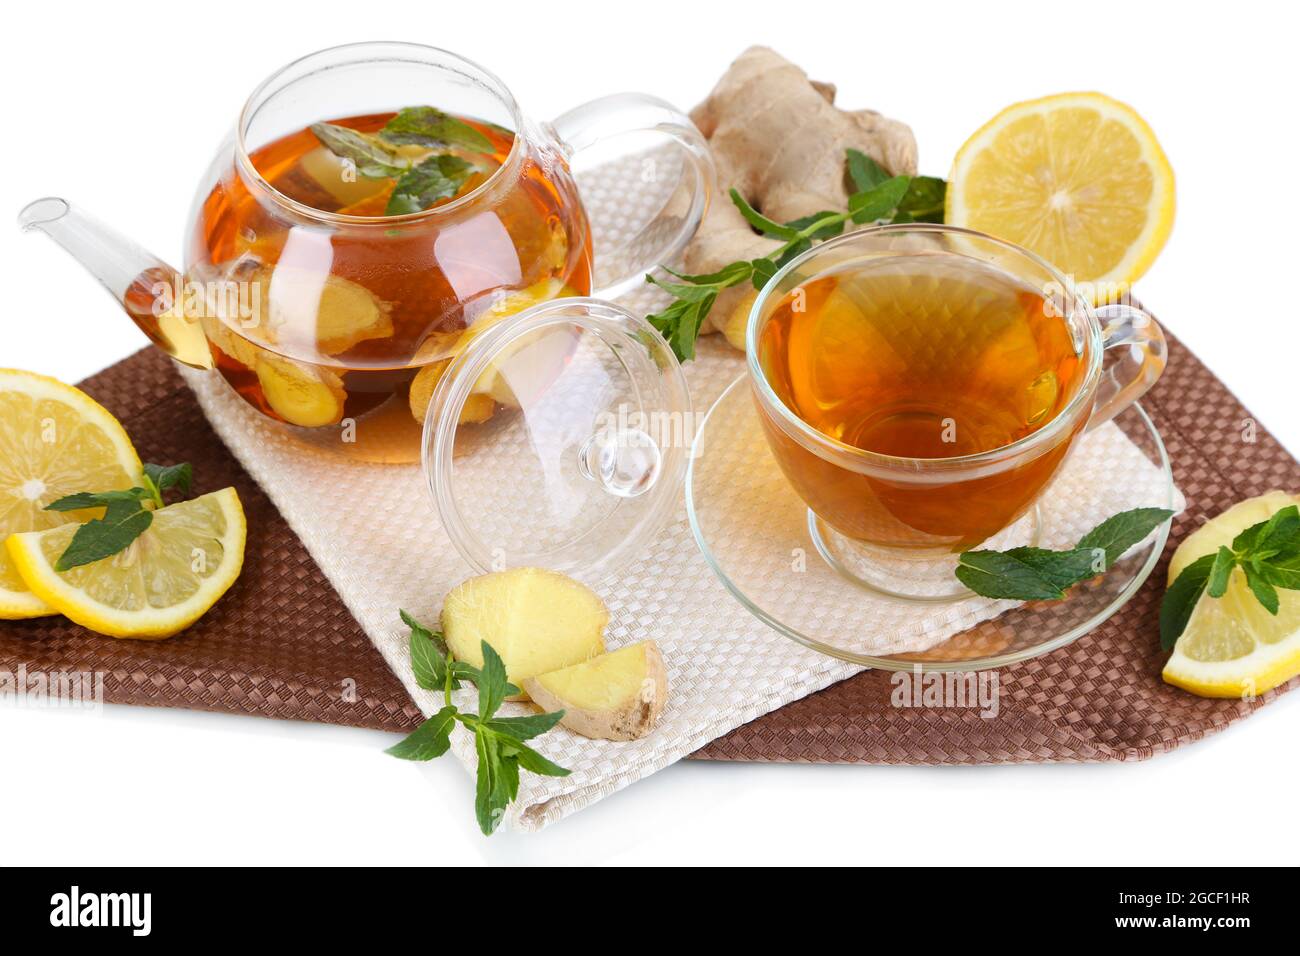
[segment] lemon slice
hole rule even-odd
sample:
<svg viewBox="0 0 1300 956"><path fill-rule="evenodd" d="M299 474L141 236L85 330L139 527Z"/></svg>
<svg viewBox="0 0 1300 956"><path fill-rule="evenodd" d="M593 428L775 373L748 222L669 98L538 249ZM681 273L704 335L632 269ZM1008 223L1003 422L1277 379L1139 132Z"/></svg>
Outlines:
<svg viewBox="0 0 1300 956"><path fill-rule="evenodd" d="M141 472L141 464L124 429L108 411L77 389L47 377L24 371L0 369L0 541L12 533L40 531L71 523L80 523L102 514L102 509L62 513L43 510L46 505L66 495L89 490L118 490L133 487ZM31 592L0 547L0 620L52 615L56 611Z"/></svg>
<svg viewBox="0 0 1300 956"><path fill-rule="evenodd" d="M1163 672L1164 681L1202 696L1236 698L1261 694L1300 673L1300 591L1279 589L1279 614L1271 615L1251 593L1241 568L1233 569L1226 593L1217 600L1204 593L1198 602ZM1235 505L1194 532L1176 550L1170 562L1170 583L1192 562L1229 544L1241 531L1267 519L1283 507L1300 503L1300 497L1276 491Z"/></svg>
<svg viewBox="0 0 1300 956"><path fill-rule="evenodd" d="M166 638L192 624L224 594L241 572L247 527L238 495L232 487L155 510L151 526L125 550L113 556L60 573L53 567L77 530L72 524L10 536L5 543L10 557L30 589L55 610L93 631L117 637Z"/></svg>
<svg viewBox="0 0 1300 956"><path fill-rule="evenodd" d="M954 161L946 197L945 221L1008 240L1041 255L1098 299L1114 297L1146 271L1164 246L1173 225L1175 202L1174 177L1168 161L1148 124L1130 107L1100 93L1067 93L1016 104L999 113L962 146Z"/></svg>

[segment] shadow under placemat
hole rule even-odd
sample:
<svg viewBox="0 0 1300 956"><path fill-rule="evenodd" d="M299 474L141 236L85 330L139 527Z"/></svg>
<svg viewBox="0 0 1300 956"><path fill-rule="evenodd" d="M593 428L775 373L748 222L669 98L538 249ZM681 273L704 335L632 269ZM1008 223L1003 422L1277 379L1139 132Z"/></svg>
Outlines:
<svg viewBox="0 0 1300 956"><path fill-rule="evenodd" d="M1162 434L1189 509L1175 521L1165 557L1144 587L1115 617L1069 647L1000 671L997 717L981 717L979 708L894 708L890 673L868 671L758 718L713 741L691 756L716 760L922 764L968 764L1142 759L1220 730L1297 685L1298 680L1249 702L1199 699L1162 683L1159 676L1166 654L1159 649L1157 617L1171 547L1208 516L1245 497L1296 485L1300 466L1258 425L1253 444L1243 439L1249 413L1192 354L1171 337L1169 368L1144 403ZM120 418L145 461L194 463L197 494L234 484L253 528L242 575L226 596L190 630L164 642L125 641L99 637L59 617L0 623L0 670L103 672L107 702L179 707L323 722L404 732L418 724L422 716L276 509L216 437L170 360L148 348L82 383L82 387Z"/></svg>

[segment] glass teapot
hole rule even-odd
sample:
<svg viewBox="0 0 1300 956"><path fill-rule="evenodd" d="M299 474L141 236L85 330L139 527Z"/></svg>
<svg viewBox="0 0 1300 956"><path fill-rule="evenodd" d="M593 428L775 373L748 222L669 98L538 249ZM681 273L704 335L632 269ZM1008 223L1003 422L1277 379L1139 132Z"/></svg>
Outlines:
<svg viewBox="0 0 1300 956"><path fill-rule="evenodd" d="M20 225L46 232L96 276L155 345L188 366L216 371L248 403L306 440L367 460L410 461L419 455L421 428L438 380L468 342L501 319L568 295L614 297L641 282L643 273L673 258L693 235L707 206L714 174L706 143L687 117L667 103L642 94L616 94L579 106L548 124L527 121L504 84L486 69L446 51L416 44L380 42L343 45L306 56L277 71L254 91L199 187L190 217L182 273L59 198L38 199L21 211ZM675 184L666 201L622 248L593 250L591 230L569 162L618 150L620 144L635 150L658 145ZM483 422L514 398L489 382L460 405L460 423Z"/></svg>

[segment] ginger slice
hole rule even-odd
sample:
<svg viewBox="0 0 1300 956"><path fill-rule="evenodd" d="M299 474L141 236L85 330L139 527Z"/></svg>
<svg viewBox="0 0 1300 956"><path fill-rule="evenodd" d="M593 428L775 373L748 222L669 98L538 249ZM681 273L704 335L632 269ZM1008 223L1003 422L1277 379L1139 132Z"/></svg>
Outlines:
<svg viewBox="0 0 1300 956"><path fill-rule="evenodd" d="M443 359L424 367L417 373L410 386L408 399L412 414L417 422L423 422L435 388L452 360ZM490 419L495 412L496 402L493 395L472 392L462 406L458 418L460 424L480 424Z"/></svg>
<svg viewBox="0 0 1300 956"><path fill-rule="evenodd" d="M517 568L471 578L454 588L444 600L441 621L444 637L453 656L475 666L482 666L481 641L485 641L503 658L509 681L519 687L525 679L579 663L604 652L603 633L610 615L600 598L582 584L560 573L537 568Z"/></svg>
<svg viewBox="0 0 1300 956"><path fill-rule="evenodd" d="M282 418L292 424L304 427L318 427L338 423L342 418L346 396L341 380L335 373L325 369L318 369L264 352L256 357L254 368L267 403Z"/></svg>
<svg viewBox="0 0 1300 956"><path fill-rule="evenodd" d="M590 738L633 741L649 733L665 707L668 690L666 670L659 647L652 641L643 641L565 668L524 679L523 687L534 703L546 711L565 710L560 723L577 733Z"/></svg>
<svg viewBox="0 0 1300 956"><path fill-rule="evenodd" d="M292 344L295 354L306 354L306 348L328 356L340 355L366 340L393 336L394 330L389 306L360 284L337 275L283 265L260 268L253 278L260 284L263 321L279 340Z"/></svg>
<svg viewBox="0 0 1300 956"><path fill-rule="evenodd" d="M825 210L846 209L845 158L848 147L858 149L875 159L891 174L915 174L917 159L915 138L907 125L869 110L845 111L834 106L835 86L810 80L800 68L766 47L754 46L741 53L691 118L709 142L717 169L717 201L713 202L685 253L685 272L710 273L733 262L765 256L779 245L779 241L756 234L726 195L735 187L747 201L768 217L783 223ZM722 331L736 311L738 303L751 291L742 285L726 289L719 296L702 331ZM727 339L743 348L743 336L731 335Z"/></svg>
<svg viewBox="0 0 1300 956"><path fill-rule="evenodd" d="M244 329L234 329L218 318L205 316L202 320L204 333L221 352L256 374L266 402L276 414L291 424L308 428L337 423L342 419L346 395L341 378L335 372L291 360L271 350L276 338L266 322L262 322Z"/></svg>
<svg viewBox="0 0 1300 956"><path fill-rule="evenodd" d="M354 163L337 155L323 145L302 156L298 163L306 174L332 197L340 207L348 207L384 193L391 185L387 179L369 178L358 174Z"/></svg>
<svg viewBox="0 0 1300 956"><path fill-rule="evenodd" d="M416 360L429 362L417 374L410 387L409 402L414 419L424 421L434 389L452 360L475 338L504 319L540 303L558 298L576 296L577 292L559 279L549 278L522 289L504 293L477 316L468 328L453 332L435 332L430 334L417 353ZM479 378L461 411L460 422L481 422L490 418L497 404L518 409L519 403L510 386L494 366L488 368ZM515 342L509 350L503 360L525 347L526 342Z"/></svg>

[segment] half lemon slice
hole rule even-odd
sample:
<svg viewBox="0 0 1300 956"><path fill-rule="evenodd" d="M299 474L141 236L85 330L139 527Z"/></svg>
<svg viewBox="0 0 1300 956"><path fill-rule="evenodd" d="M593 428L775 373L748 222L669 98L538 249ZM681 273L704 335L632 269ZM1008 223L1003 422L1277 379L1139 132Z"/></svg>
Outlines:
<svg viewBox="0 0 1300 956"><path fill-rule="evenodd" d="M1098 92L1060 94L1009 106L968 139L956 155L946 196L945 222L1009 240L1042 256L1099 300L1120 294L1149 268L1169 237L1174 218L1175 196L1173 171L1150 126L1130 107Z"/></svg>
<svg viewBox="0 0 1300 956"><path fill-rule="evenodd" d="M1271 615L1254 597L1240 568L1233 569L1227 590L1219 599L1202 594L1161 675L1165 681L1201 696L1231 698L1259 695L1300 674L1300 591L1279 589L1279 614ZM1300 503L1300 497L1276 491L1238 503L1191 534L1175 552L1170 562L1169 583L1173 582L1187 565L1231 542L1242 530L1266 520L1283 507Z"/></svg>
<svg viewBox="0 0 1300 956"><path fill-rule="evenodd" d="M10 534L43 530L84 522L102 514L103 508L72 512L45 511L45 506L64 496L89 489L120 490L131 488L138 480L142 465L124 429L108 411L77 389L51 378L26 371L0 369L0 542ZM0 620L52 615L56 610L31 591L0 547Z"/></svg>
<svg viewBox="0 0 1300 956"><path fill-rule="evenodd" d="M53 567L75 534L76 526L68 525L10 536L5 543L10 558L31 591L55 610L91 630L111 636L155 639L171 636L196 621L225 593L241 572L245 548L246 522L235 488L228 488L154 511L151 526L123 552L61 573Z"/></svg>

